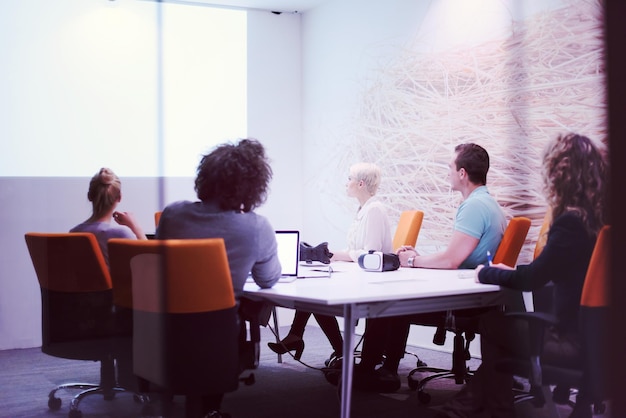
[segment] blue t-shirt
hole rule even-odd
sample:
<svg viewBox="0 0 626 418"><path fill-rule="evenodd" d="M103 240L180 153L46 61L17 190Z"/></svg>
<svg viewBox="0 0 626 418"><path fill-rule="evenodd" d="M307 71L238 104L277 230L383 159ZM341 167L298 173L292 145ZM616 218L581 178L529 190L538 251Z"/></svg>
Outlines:
<svg viewBox="0 0 626 418"><path fill-rule="evenodd" d="M477 265L487 263L487 251L494 255L503 236L507 223L505 215L500 206L497 202L489 193L486 186L481 186L477 188L462 202L457 211L454 226L454 230L466 234L479 240L478 245L470 255L462 262L459 268L464 269L474 269Z"/></svg>

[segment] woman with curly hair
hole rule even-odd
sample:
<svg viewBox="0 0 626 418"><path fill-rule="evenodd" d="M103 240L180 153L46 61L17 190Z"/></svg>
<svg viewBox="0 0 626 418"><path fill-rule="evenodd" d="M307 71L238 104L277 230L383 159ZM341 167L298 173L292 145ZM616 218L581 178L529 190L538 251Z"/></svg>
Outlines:
<svg viewBox="0 0 626 418"><path fill-rule="evenodd" d="M281 267L277 253L277 245L274 229L266 218L253 212L266 200L272 173L263 145L255 139L242 139L236 143L225 143L218 146L209 153L203 156L197 169L195 188L199 201L182 201L170 204L162 212L155 236L159 239L224 238L236 302L240 308L241 315L243 305L248 305L242 298L244 285L250 272L258 287L269 288L277 282L281 274ZM224 395L220 393L202 395L199 403L195 397L187 397L187 416L196 415L213 418L225 418L231 415L219 412Z"/></svg>
<svg viewBox="0 0 626 418"><path fill-rule="evenodd" d="M544 249L532 263L511 268L500 264L492 266L478 266L475 271L476 282L494 284L521 291L531 291L539 289L549 282L553 283L552 310L559 323L545 334L542 362L555 365L568 366L577 365L582 362L578 314L582 289L587 269L598 233L607 220L605 212L608 170L603 154L588 137L572 133L558 137L547 145L543 155L543 174L545 194L552 214L552 222ZM481 318L480 325L482 361L481 365L466 387L439 411L439 417L470 417L486 413L493 417L514 417L512 385L513 379L511 374L496 371L495 365L502 356L514 355L528 359L529 352L524 324L505 316L500 312L492 312Z"/></svg>
<svg viewBox="0 0 626 418"><path fill-rule="evenodd" d="M281 268L277 253L277 246L274 229L266 218L253 212L266 200L272 173L263 145L255 139L242 139L237 144L229 143L221 144L208 154L203 156L197 169L195 188L199 201L182 201L170 204L163 210L155 236L159 239L212 238L224 238L236 300L239 301L243 293L243 288L250 271L256 283L262 288L269 288L277 282L281 273Z"/></svg>

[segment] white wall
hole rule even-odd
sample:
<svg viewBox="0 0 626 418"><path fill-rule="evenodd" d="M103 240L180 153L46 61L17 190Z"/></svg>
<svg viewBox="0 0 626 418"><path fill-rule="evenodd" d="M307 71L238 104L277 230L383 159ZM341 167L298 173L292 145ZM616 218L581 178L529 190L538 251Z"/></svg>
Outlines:
<svg viewBox="0 0 626 418"><path fill-rule="evenodd" d="M5 157L12 152L49 163L49 155L34 145L43 135L47 144L61 144L67 133L56 128L55 118L77 118L88 132L81 150L65 147L62 157L51 163L61 165L80 159L83 152L105 153L108 135L129 135L128 147L114 152L132 152L139 163L155 164L157 134L156 3L137 1L112 2L97 0L72 1L27 0L0 3L0 79L0 134ZM298 195L300 181L300 70L299 15L254 12L249 15L248 22L255 35L250 37L248 52L248 135L257 138L265 144L272 161L274 176L268 201L260 210L278 228L300 228L302 216ZM0 345L0 349L33 347L41 344L40 300L38 284L24 241L24 233L30 231L65 231L90 216L90 207L86 197L89 178L99 167L94 167L81 177L41 177L36 173L19 177L0 177ZM153 213L164 203L182 199L195 199L192 177L130 177L112 167L122 178L123 198L119 209L133 211L148 233L154 229ZM123 60L119 62L119 50L75 46L76 39L63 44L61 35L89 16L112 12L121 12L143 28L142 36L124 38L111 27L112 44L126 49ZM46 71L56 68L55 53L80 57L81 62L115 62L120 66L105 79L101 72L76 76L76 72ZM65 92L100 89L100 83L105 83L107 94L120 98L120 107L104 106L97 96L85 97L82 103L71 102L74 113L60 115L55 100ZM142 137L140 150L132 148L135 137ZM101 166L109 165L103 156Z"/></svg>
<svg viewBox="0 0 626 418"><path fill-rule="evenodd" d="M346 159L340 145L354 136L353 123L359 111L360 98L376 72L402 50L409 39L414 35L432 1L393 0L385 2L364 2L357 0L328 1L304 15L302 29L303 73L303 138L304 186L308 192L305 196L303 238L312 244L327 240L332 248L345 248L348 229L358 205L356 201L346 198L345 191L349 165L358 161Z"/></svg>
<svg viewBox="0 0 626 418"><path fill-rule="evenodd" d="M265 205L257 211L268 217L276 229L302 229L302 197L305 190L302 186L301 89L302 80L300 26L301 15L284 13L280 15L264 12L248 12L248 136L262 140L266 146L274 174L271 186L271 195Z"/></svg>
<svg viewBox="0 0 626 418"><path fill-rule="evenodd" d="M395 223L400 210L420 208L426 213L418 241L419 250L426 253L447 244L460 195L450 191L446 168L454 146L460 142L475 142L487 147L492 160L487 186L509 216L527 216L534 222L519 261L528 263L546 208L542 194L539 164L541 150L547 141L566 131L582 132L600 144L606 140L602 31L602 9L600 1L556 0L483 0L459 2L452 0L365 2L357 0L331 0L302 15L303 118L304 212L302 238L313 244L328 240L331 249L345 247L345 237L358 203L344 195L348 166L362 159L380 164L383 174L379 193ZM432 328L415 327L413 343L432 347ZM475 354L479 344L473 343Z"/></svg>

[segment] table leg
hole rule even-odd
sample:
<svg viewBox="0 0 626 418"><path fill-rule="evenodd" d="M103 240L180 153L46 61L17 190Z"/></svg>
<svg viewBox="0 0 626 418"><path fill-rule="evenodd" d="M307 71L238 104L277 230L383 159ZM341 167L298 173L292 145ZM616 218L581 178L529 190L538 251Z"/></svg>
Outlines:
<svg viewBox="0 0 626 418"><path fill-rule="evenodd" d="M278 321L277 314L276 306L272 306L272 313L275 332L276 344L280 344L281 341L279 333L279 325ZM282 363L282 354L277 354L278 359L278 363Z"/></svg>
<svg viewBox="0 0 626 418"><path fill-rule="evenodd" d="M341 418L350 418L350 416L352 385L352 378L354 358L354 347L356 320L353 316L353 305L347 303L344 307L344 338L341 391Z"/></svg>

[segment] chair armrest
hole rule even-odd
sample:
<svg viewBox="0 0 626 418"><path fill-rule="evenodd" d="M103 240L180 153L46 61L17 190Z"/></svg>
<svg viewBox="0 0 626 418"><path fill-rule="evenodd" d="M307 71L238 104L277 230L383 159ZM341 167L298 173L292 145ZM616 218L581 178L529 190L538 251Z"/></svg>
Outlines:
<svg viewBox="0 0 626 418"><path fill-rule="evenodd" d="M529 335L528 337L530 352L531 356L541 356L543 348L545 329L550 326L555 325L559 322L554 315L542 312L512 312L505 314L507 317L527 322Z"/></svg>
<svg viewBox="0 0 626 418"><path fill-rule="evenodd" d="M542 312L509 312L504 315L514 318L525 320L530 323L535 322L539 323L542 322L548 325L555 325L559 322L555 315L550 314Z"/></svg>
<svg viewBox="0 0 626 418"><path fill-rule="evenodd" d="M530 388L529 392L532 396L534 407L542 407L545 402L542 386L542 374L541 357L543 350L545 332L548 327L558 324L558 320L554 315L542 312L513 312L504 314L509 318L524 321L528 324L528 339L530 354L527 365L528 369L528 377L530 384Z"/></svg>

